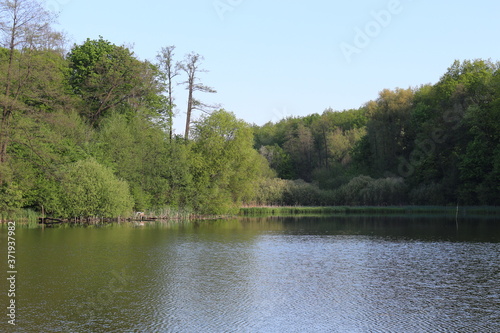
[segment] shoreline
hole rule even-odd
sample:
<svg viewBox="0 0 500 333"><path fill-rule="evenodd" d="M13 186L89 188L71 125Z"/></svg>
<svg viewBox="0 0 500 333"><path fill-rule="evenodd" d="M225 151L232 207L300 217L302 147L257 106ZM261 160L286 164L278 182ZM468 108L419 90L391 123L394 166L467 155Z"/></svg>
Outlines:
<svg viewBox="0 0 500 333"><path fill-rule="evenodd" d="M159 215L149 214L139 217L135 216L108 218L66 218L42 217L40 213L31 211L29 217L15 216L9 218L1 217L0 226L10 221L15 221L21 225L40 226L48 226L64 224L79 225L95 225L111 223L136 223L159 222L188 222L204 220L213 220L233 218L252 217L329 216L362 215L388 216L401 215L433 215L459 218L470 217L500 217L500 206L466 206L462 207L442 206L245 206L240 208L239 213L232 215L205 215L193 213L185 214Z"/></svg>
<svg viewBox="0 0 500 333"><path fill-rule="evenodd" d="M500 206L466 206L462 207L442 206L310 206L257 206L255 207L244 207L240 209L239 216L251 217L254 216L281 216L316 215L327 216L359 214L366 215L393 215L397 214L408 215L416 215L427 214L446 215L462 217L483 216L496 216L500 217Z"/></svg>

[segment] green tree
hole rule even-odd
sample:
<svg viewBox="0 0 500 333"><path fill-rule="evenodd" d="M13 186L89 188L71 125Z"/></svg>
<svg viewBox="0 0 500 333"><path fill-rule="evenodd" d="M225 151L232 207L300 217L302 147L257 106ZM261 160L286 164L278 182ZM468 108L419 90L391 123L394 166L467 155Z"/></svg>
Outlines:
<svg viewBox="0 0 500 333"><path fill-rule="evenodd" d="M97 40L88 40L81 45L75 45L68 55L70 66L70 81L75 93L81 97L85 104L82 108L82 114L88 119L91 124L96 125L103 116L113 110L122 113L133 113L139 109L151 107L151 98L155 102L160 92L160 88L157 81L157 68L146 62L138 61L130 50L125 47L112 44L101 37Z"/></svg>
<svg viewBox="0 0 500 333"><path fill-rule="evenodd" d="M147 117L138 113L132 118L116 113L102 121L92 149L99 162L113 169L118 176L127 181L134 199L136 210L144 210L163 206L167 201L168 183L167 178L172 162L169 158L167 146L167 136L160 127L149 121Z"/></svg>
<svg viewBox="0 0 500 333"><path fill-rule="evenodd" d="M276 171L278 177L284 179L293 179L295 173L294 173L292 161L289 154L282 149L279 145L275 144L271 146L260 146L259 152L268 162L271 168Z"/></svg>
<svg viewBox="0 0 500 333"><path fill-rule="evenodd" d="M417 136L411 151L421 154L424 150L426 158L420 163L414 165L415 171L408 180L414 186L416 198L420 189L429 188L442 189L442 202L449 203L463 202L465 204L492 204L496 199L498 191L493 170L495 153L498 143L498 116L494 101L499 88L495 83L499 65L489 61L476 60L472 61L455 61L435 86L422 88L416 95L416 104L413 114L412 127Z"/></svg>
<svg viewBox="0 0 500 333"><path fill-rule="evenodd" d="M74 134L69 132L69 127L56 125L60 122L70 124L74 119L69 119L73 115L70 111L74 103L74 99L68 92L68 87L65 78L66 62L59 53L49 50L43 50L19 51L15 50L15 67L10 76L11 84L16 90L14 99L4 98L13 103L10 115L4 118L3 129L4 158L0 172L0 183L11 182L21 191L23 205L39 208L39 198L43 197L39 189L43 179L51 179L55 168L64 163L68 156L76 153L79 148L68 139ZM8 72L8 61L2 61L8 58L8 51L0 48L0 72ZM6 84L7 76L0 76L0 85ZM62 133L69 134L66 138Z"/></svg>
<svg viewBox="0 0 500 333"><path fill-rule="evenodd" d="M243 201L251 201L256 193L258 186L257 180L264 175L268 168L265 159L253 149L253 137L251 127L243 121L236 118L234 114L223 110L219 110L197 122L193 130L194 143L192 149L194 156L192 174L198 191L194 195L195 208L202 211L220 214L231 212L235 212Z"/></svg>
<svg viewBox="0 0 500 333"><path fill-rule="evenodd" d="M69 113L60 111L47 113L42 112L30 114L16 120L16 125L9 150L11 157L6 164L11 170L10 179L22 193L22 206L40 210L42 205L48 213L58 213L52 210L56 208L60 198L54 189L59 182L58 172L67 165L75 162L88 156L87 146L93 135L92 131L84 124L82 120L75 112Z"/></svg>
<svg viewBox="0 0 500 333"><path fill-rule="evenodd" d="M303 124L299 122L292 130L288 132L287 140L284 144L284 149L290 156L294 163L297 177L306 181L311 181L312 177L311 173L313 169L314 143L314 140L310 129Z"/></svg>
<svg viewBox="0 0 500 333"><path fill-rule="evenodd" d="M366 131L364 128L358 129L352 129L344 132L340 127L335 130L327 135L328 149L329 156L335 161L333 162L340 163L346 165L351 162L351 153L354 147L361 139L366 133Z"/></svg>
<svg viewBox="0 0 500 333"><path fill-rule="evenodd" d="M411 139L408 138L408 128L414 94L412 89L397 89L393 91L385 89L381 92L379 98L375 101L369 102L366 107L370 116L370 120L367 125L367 132L372 154L372 167L375 174L382 175L387 172L396 174L399 159L405 151Z"/></svg>
<svg viewBox="0 0 500 333"><path fill-rule="evenodd" d="M31 80L31 74L38 64L33 68L32 53L36 51L47 50L49 46L55 45L55 40L62 36L52 31L51 26L54 20L54 16L44 8L42 4L35 0L1 0L0 5L0 38L5 49L1 50L3 79L0 95L0 164L7 161L7 148L9 144L12 129L11 124L14 114L26 109L21 100L22 91L30 91L26 88ZM4 182L0 177L0 183Z"/></svg>

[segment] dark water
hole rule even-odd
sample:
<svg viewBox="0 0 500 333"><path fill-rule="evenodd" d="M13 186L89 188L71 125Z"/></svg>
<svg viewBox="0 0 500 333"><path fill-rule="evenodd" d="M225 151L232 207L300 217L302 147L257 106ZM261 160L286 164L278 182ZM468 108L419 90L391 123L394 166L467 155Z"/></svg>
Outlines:
<svg viewBox="0 0 500 333"><path fill-rule="evenodd" d="M0 332L500 332L500 224L498 220L461 220L457 229L454 219L438 218L355 217L336 218L254 219L207 221L192 224L116 225L98 228L69 228L17 229L17 278L16 285L17 325L15 329L7 324L6 243L6 229L1 229L1 309Z"/></svg>

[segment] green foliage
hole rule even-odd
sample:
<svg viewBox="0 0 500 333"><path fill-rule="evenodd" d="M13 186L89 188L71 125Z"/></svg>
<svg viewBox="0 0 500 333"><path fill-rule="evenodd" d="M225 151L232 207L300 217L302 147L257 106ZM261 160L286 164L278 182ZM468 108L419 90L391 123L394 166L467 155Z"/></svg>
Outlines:
<svg viewBox="0 0 500 333"><path fill-rule="evenodd" d="M283 199L283 204L286 205L297 206L301 205L308 206L319 206L330 205L332 193L320 189L316 186L312 184L306 182L302 180L297 180L295 181L288 181L284 192Z"/></svg>
<svg viewBox="0 0 500 333"><path fill-rule="evenodd" d="M103 121L96 139L92 147L93 152L100 162L113 169L118 176L129 183L135 203L135 209L142 211L151 207L162 207L167 201L167 193L166 188L168 188L167 175L169 170L165 167L172 164L168 157L167 137L160 127L153 124L145 117L139 114L130 119L120 114L115 113Z"/></svg>
<svg viewBox="0 0 500 333"><path fill-rule="evenodd" d="M116 46L105 40L101 37L97 40L88 39L80 46L75 45L72 50L68 55L70 63L69 67L71 71L70 82L77 95L83 93L87 80L93 76L97 76L96 69L97 64L101 61L105 61L106 55L111 54L115 50Z"/></svg>
<svg viewBox="0 0 500 333"><path fill-rule="evenodd" d="M481 60L454 62L437 84L408 89L383 90L375 101L370 101L361 109L336 112L330 109L319 115L285 119L275 124L270 123L255 129L256 147L268 160L281 177L278 151L283 150L290 158L288 178L295 179L300 178L313 183L320 189L334 191L332 201L337 204L374 204L378 205L411 203L426 204L455 204L498 205L500 196L499 158L500 142L500 64ZM311 200L304 198L304 203Z"/></svg>
<svg viewBox="0 0 500 333"><path fill-rule="evenodd" d="M375 180L370 177L362 175L352 179L349 183L339 188L336 194L336 199L339 205L340 204L361 205L365 205L365 199L362 194L365 189Z"/></svg>
<svg viewBox="0 0 500 333"><path fill-rule="evenodd" d="M23 202L23 193L15 183L9 182L11 183L5 183L0 186L0 211L5 212L9 212L21 207Z"/></svg>
<svg viewBox="0 0 500 333"><path fill-rule="evenodd" d="M128 184L115 176L111 170L101 165L93 159L88 159L73 163L64 169L61 173L61 186L60 188L62 200L63 210L66 217L87 217L91 216L104 217L110 217L127 216L132 212L133 202L129 190Z"/></svg>
<svg viewBox="0 0 500 333"><path fill-rule="evenodd" d="M277 178L267 178L261 178L258 184L258 188L257 188L253 203L257 205L270 205L275 206L280 205L284 205L284 195L287 185L289 181L283 179Z"/></svg>
<svg viewBox="0 0 500 333"><path fill-rule="evenodd" d="M215 214L235 214L241 205L358 205L451 204L500 205L500 65L489 61L475 60L454 63L436 84L410 89L383 90L377 99L358 109L339 112L329 109L320 114L285 119L262 126L252 126L221 109L193 123L192 135L184 139L171 135L173 95L162 96L168 82L163 61L161 72L155 65L138 60L129 49L112 44L102 38L74 46L66 59L57 52L45 49L0 49L0 86L7 88L0 93L0 106L3 110L0 127L0 210L12 215L24 211L41 211L56 217L112 217L125 215L134 210L159 212L170 216L172 212Z"/></svg>
<svg viewBox="0 0 500 333"><path fill-rule="evenodd" d="M292 179L294 174L293 168L293 164L290 156L285 150L275 143L274 145L270 146L260 146L259 152L268 162L270 167L276 171L278 177L284 179Z"/></svg>
<svg viewBox="0 0 500 333"><path fill-rule="evenodd" d="M386 172L396 172L397 166L397 158L402 155L407 144L412 138L408 138L407 134L413 101L413 91L410 89L396 89L395 91L383 90L376 101L368 103L367 108L371 117L367 126L368 138L370 142L372 165L375 174L382 175Z"/></svg>
<svg viewBox="0 0 500 333"><path fill-rule="evenodd" d="M28 207L39 209L50 201L58 202L57 197L52 190L56 182L56 172L65 165L83 158L87 155L85 148L87 140L92 136L77 114L71 113L54 112L49 113L30 114L14 120L15 128L11 136L12 141L8 151L11 157L7 163L3 163L4 170L10 170L1 177L8 183L13 182L22 193L22 207Z"/></svg>
<svg viewBox="0 0 500 333"><path fill-rule="evenodd" d="M299 178L308 181L316 181L317 170L331 170L339 162L345 167L342 173L348 175L355 166L353 162L353 149L366 134L367 112L365 108L338 112L328 109L321 115L312 115L302 118L286 118L275 124L269 123L259 128L254 128L255 146L268 161L281 179L295 179ZM320 184L321 188L326 187Z"/></svg>
<svg viewBox="0 0 500 333"><path fill-rule="evenodd" d="M441 184L431 183L429 184L421 184L414 188L409 192L409 200L411 204L418 205L443 205L447 204L444 194L445 192L443 187Z"/></svg>
<svg viewBox="0 0 500 333"><path fill-rule="evenodd" d="M406 194L408 190L403 178L392 178L392 177L376 179L366 176L359 176L352 179L348 184L344 185L338 189L335 194L337 203L345 205L381 205L385 206L390 205L399 205L407 203Z"/></svg>
<svg viewBox="0 0 500 333"><path fill-rule="evenodd" d="M286 136L286 141L283 146L284 150L290 155L295 167L297 177L311 182L310 174L313 167L314 141L311 130L300 122L293 126Z"/></svg>
<svg viewBox="0 0 500 333"><path fill-rule="evenodd" d="M219 110L203 118L194 125L194 143L191 149L195 157L192 166L193 180L196 186L195 207L199 211L217 214L236 212L243 201L247 201L254 197L257 190L255 179L265 174L267 166L264 159L253 148L253 140L252 131L249 125L242 121L237 119L234 114L223 110Z"/></svg>
<svg viewBox="0 0 500 333"><path fill-rule="evenodd" d="M83 99L85 106L82 110L82 114L94 125L98 123L103 116L114 110L126 114L132 113L139 108L150 108L156 111L161 111L162 98L158 94L161 88L155 78L159 74L157 68L146 62L142 62L135 58L132 52L124 47L114 45L100 37L99 41L88 39L83 45L75 45L68 55L70 71L69 81L75 93Z"/></svg>
<svg viewBox="0 0 500 333"><path fill-rule="evenodd" d="M408 190L407 186L402 178L395 178L390 177L386 178L382 178L374 180L368 184L368 186L362 190L360 194L363 198L364 204L369 205L381 205L385 206L392 205L402 205L407 203L407 194Z"/></svg>

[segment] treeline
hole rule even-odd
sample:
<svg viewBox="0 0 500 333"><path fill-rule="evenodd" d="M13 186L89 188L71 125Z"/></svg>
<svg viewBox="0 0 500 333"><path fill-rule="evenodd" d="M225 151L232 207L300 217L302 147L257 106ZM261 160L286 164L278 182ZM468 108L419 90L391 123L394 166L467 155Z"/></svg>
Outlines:
<svg viewBox="0 0 500 333"><path fill-rule="evenodd" d="M403 204L426 205L500 205L500 64L489 61L475 60L454 63L436 84L407 89L383 90L377 100L369 102L359 109L340 112L327 110L321 115L315 114L301 118L291 118L255 128L256 147L268 161L280 178L298 181L269 180L261 194L260 201L281 204L334 205L398 205Z"/></svg>
<svg viewBox="0 0 500 333"><path fill-rule="evenodd" d="M436 84L412 89L383 90L378 98L358 109L339 112L331 110L301 118L289 118L262 126L252 126L236 118L234 114L202 103L196 94L216 92L199 81L202 57L192 52L181 61L175 61L174 46L162 48L154 62L139 60L128 47L116 45L102 38L73 46L69 52L63 52L61 35L51 29L52 17L35 0L0 1L1 12L13 14L3 16L2 29L3 46L0 50L0 214L26 208L57 217L113 217L129 215L133 211L172 209L187 210L203 214L225 214L237 212L241 205L381 205L425 204L500 205L500 73L498 64L482 60L455 62ZM174 135L172 128L177 83L183 84L187 94L186 128L184 136ZM196 109L205 111L192 118Z"/></svg>
<svg viewBox="0 0 500 333"><path fill-rule="evenodd" d="M1 87L11 86L10 92L1 95L2 117L0 179L0 212L11 211L21 208L30 208L56 217L113 217L130 215L132 211L161 209L166 207L184 209L199 213L220 214L236 212L243 202L254 195L254 181L271 173L266 161L253 148L252 128L229 112L218 110L202 116L193 124L189 139L171 135L170 110L160 81L162 74L159 65L139 60L125 47L114 45L100 38L77 45L65 56L52 49L16 49L12 52L11 75L1 75ZM9 72L9 49L0 49L1 73Z"/></svg>
<svg viewBox="0 0 500 333"><path fill-rule="evenodd" d="M201 67L202 56L191 52L181 61L174 61L174 46L162 48L154 62L139 60L128 47L115 45L101 37L72 47L69 52L62 51L62 35L52 30L53 16L36 1L32 0L0 1L3 44L0 50L0 215L26 208L57 217L115 217L128 215L132 212L166 208L210 214L223 214L236 212L243 202L252 200L259 179L272 173L265 160L253 147L253 135L251 126L236 118L234 114L205 105L195 96L201 92L216 92L200 82L198 74L204 71ZM173 135L172 121L175 105L173 90L175 76L185 86L188 103L186 132L184 137ZM196 123L189 118L195 110L214 111L197 117Z"/></svg>

